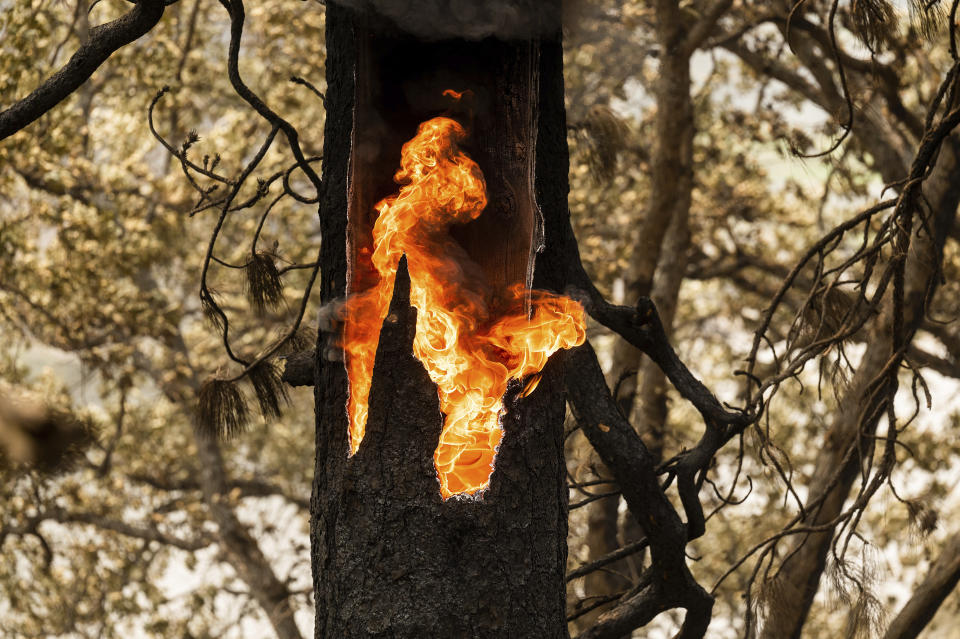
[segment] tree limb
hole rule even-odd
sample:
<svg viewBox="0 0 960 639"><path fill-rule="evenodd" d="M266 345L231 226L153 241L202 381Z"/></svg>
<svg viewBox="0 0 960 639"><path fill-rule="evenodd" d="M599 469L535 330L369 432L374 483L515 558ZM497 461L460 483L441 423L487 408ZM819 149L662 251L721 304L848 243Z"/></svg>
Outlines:
<svg viewBox="0 0 960 639"><path fill-rule="evenodd" d="M278 485L264 480L256 479L229 479L227 484L230 490L238 489L243 497L263 497L276 495L304 509L309 511L309 499L291 494ZM198 480L189 479L168 479L143 473L134 473L126 476L131 480L148 485L156 489L164 491L195 491L203 489Z"/></svg>
<svg viewBox="0 0 960 639"><path fill-rule="evenodd" d="M43 521L53 521L64 524L72 523L89 524L99 529L109 531L133 538L156 542L188 551L197 551L210 545L215 541L212 536L205 534L193 539L187 539L166 534L151 526L139 526L87 512L71 512L59 507L54 507L31 518L24 526L14 527L4 527L0 532L0 542L8 534L22 535L27 534L34 534L38 525Z"/></svg>
<svg viewBox="0 0 960 639"><path fill-rule="evenodd" d="M312 349L310 350L294 353L284 358L285 363L285 367L282 374L282 381L292 386L314 386L315 364L316 351Z"/></svg>
<svg viewBox="0 0 960 639"><path fill-rule="evenodd" d="M942 553L932 565L926 577L915 590L911 597L893 620L884 635L884 639L914 639L925 628L945 599L949 595L960 580L960 533L954 533L944 545Z"/></svg>
<svg viewBox="0 0 960 639"><path fill-rule="evenodd" d="M715 0L703 16L699 18L689 30L686 35L683 42L683 49L688 55L693 53L706 39L710 34L714 32L714 28L717 22L730 7L732 4L732 0Z"/></svg>
<svg viewBox="0 0 960 639"><path fill-rule="evenodd" d="M684 607L687 611L687 619L681 632L682 637L703 637L709 622L714 599L694 580L686 564L685 548L688 537L687 529L662 490L656 475L653 459L640 437L621 413L607 386L592 346L588 343L564 354L565 378L572 411L586 436L616 480L631 512L645 533L651 552L651 583L600 617L595 625L580 635L580 639L602 639L619 637L648 622L661 611L674 607Z"/></svg>
<svg viewBox="0 0 960 639"><path fill-rule="evenodd" d="M140 0L130 12L112 22L97 26L90 31L90 37L74 54L67 63L30 94L0 113L0 141L24 128L50 110L74 92L117 50L143 36L159 22L167 5L164 0Z"/></svg>

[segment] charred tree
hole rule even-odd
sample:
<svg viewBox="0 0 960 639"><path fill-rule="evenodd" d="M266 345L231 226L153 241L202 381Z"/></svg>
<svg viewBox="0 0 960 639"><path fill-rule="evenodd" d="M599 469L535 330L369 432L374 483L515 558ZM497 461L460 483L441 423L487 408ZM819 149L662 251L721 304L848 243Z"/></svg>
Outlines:
<svg viewBox="0 0 960 639"><path fill-rule="evenodd" d="M411 350L415 313L410 307L404 266L398 274L391 311L382 331L373 375L366 434L356 455L348 458L347 378L343 362L318 357L316 364L317 459L311 526L318 637L566 637L565 588L567 498L562 448L564 411L561 372L556 362L549 364L535 393L520 400L515 392L505 399L504 432L489 489L480 497L441 499L433 459L442 423L436 388ZM328 81L324 168L322 300L327 303L348 294L357 249L371 223L372 204L390 192L402 142L413 133L418 122L441 113L441 88L474 91L474 107L470 153L486 174L490 204L481 219L456 231L457 239L492 282L504 284L520 280L546 289L563 283L534 252L540 238L534 192L546 215L565 211L567 159L565 144L541 149L540 138L546 130L566 141L558 27L503 38L419 40L377 16L330 4L327 9ZM534 100L555 105L544 110Z"/></svg>

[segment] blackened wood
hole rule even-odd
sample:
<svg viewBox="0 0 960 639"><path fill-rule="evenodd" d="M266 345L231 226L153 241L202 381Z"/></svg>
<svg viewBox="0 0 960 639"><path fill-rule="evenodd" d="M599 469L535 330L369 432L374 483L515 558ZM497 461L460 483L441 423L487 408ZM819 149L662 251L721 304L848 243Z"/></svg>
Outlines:
<svg viewBox="0 0 960 639"><path fill-rule="evenodd" d="M421 122L440 115L455 118L469 131L462 148L479 166L486 180L488 204L478 220L451 228L451 233L482 270L489 285L498 290L516 282L528 282L535 216L532 177L536 48L531 41L506 42L490 38L482 41L449 40L422 42L384 26L365 15L357 28L357 73L355 117L349 183L348 232L351 290L363 290L375 282L376 274L358 258L359 252L372 246L371 229L376 218L375 203L399 190L393 178L400 165L402 144L414 137ZM443 94L447 89L470 94L458 101Z"/></svg>
<svg viewBox="0 0 960 639"><path fill-rule="evenodd" d="M316 604L316 637L339 638L508 637L520 639L566 637L564 580L567 503L562 445L564 402L558 364L550 362L536 391L522 400L507 398L503 440L489 490L479 499L441 500L432 458L442 422L435 388L409 349L412 310L395 310L396 321L385 324L375 367L367 433L356 456L347 459L346 376L343 363L317 359L317 462L311 508L311 535ZM363 94L363 68L358 65L362 40L357 16L334 4L327 4L327 115L324 155L325 196L320 210L324 241L321 290L324 303L341 296L346 292L348 179L355 95ZM560 181L539 183L538 193L555 203L566 198L566 144L555 146L553 158L537 152L538 164L556 162L550 176L563 175ZM503 149L529 165L537 129L529 125L521 133L502 126L492 134L527 137L503 141ZM528 259L533 217L522 250L503 251L500 268L493 261L483 264L489 273L501 272L505 281L526 271L508 263L510 255ZM562 80L552 79L546 90L561 92L550 99L562 119ZM399 157L385 159L387 181L375 176L382 189L396 189L389 182ZM516 48L527 47L531 65L537 64L540 43L501 43ZM484 160L479 146L470 150L490 179L498 171ZM495 68L487 70L501 82L509 69ZM362 173L352 183L354 198L363 186ZM516 94L524 89L519 80L505 85ZM390 191L361 196L370 204ZM554 132L565 130L563 120L549 123ZM559 281L554 275L541 277L542 285ZM402 143L416 128L396 134ZM559 75L559 59L551 67Z"/></svg>
<svg viewBox="0 0 960 639"><path fill-rule="evenodd" d="M284 367L282 375L282 381L292 386L313 386L315 383L315 364L316 352L312 348L311 350L294 353L284 358Z"/></svg>

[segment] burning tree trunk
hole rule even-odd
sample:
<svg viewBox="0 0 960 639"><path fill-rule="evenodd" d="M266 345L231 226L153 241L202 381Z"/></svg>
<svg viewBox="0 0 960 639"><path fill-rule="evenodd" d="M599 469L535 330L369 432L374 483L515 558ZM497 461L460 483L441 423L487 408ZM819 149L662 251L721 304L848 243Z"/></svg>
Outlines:
<svg viewBox="0 0 960 639"><path fill-rule="evenodd" d="M320 358L317 363L317 460L311 528L317 609L316 637L565 636L566 490L562 448L564 404L559 366L548 362L536 390L521 399L522 385L512 384L504 398L503 434L489 486L480 497L443 499L433 456L443 424L437 388L412 350L417 310L412 308L407 261L402 261L392 286L393 299L379 339L369 393L365 432L350 447L347 416L348 380L343 363ZM442 88L474 91L474 112L456 114L472 132L466 148L485 174L489 204L481 219L452 233L495 289L518 283L551 289L562 283L549 259L534 258L539 227L533 189L545 215L565 214L566 162L565 136L559 34L528 33L526 38L421 41L399 32L376 16L327 5L328 83L324 170L322 296L328 302L360 289L370 274L362 262L373 223L373 204L397 189L390 179L399 164L401 144L415 133L420 122L443 113Z"/></svg>

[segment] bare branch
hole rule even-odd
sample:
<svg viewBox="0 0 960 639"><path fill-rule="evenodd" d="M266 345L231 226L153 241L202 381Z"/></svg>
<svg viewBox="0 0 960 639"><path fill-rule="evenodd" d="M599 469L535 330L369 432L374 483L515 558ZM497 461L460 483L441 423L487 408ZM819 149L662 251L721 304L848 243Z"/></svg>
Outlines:
<svg viewBox="0 0 960 639"><path fill-rule="evenodd" d="M689 30L684 40L683 49L689 53L695 51L706 39L710 34L714 32L714 28L717 22L732 5L732 0L715 0L706 12L697 21Z"/></svg>
<svg viewBox="0 0 960 639"><path fill-rule="evenodd" d="M63 524L74 523L91 525L99 529L114 532L128 537L151 541L189 551L195 551L206 547L214 543L214 537L205 534L193 539L182 538L164 533L152 526L127 524L129 523L88 512L72 512L59 507L54 507L30 518L25 525L18 527L4 527L0 532L0 542L8 534L20 535L27 534L34 534L38 525L44 521L55 521Z"/></svg>
<svg viewBox="0 0 960 639"><path fill-rule="evenodd" d="M0 141L24 128L50 110L75 91L118 49L140 38L154 27L160 20L167 4L164 0L140 0L130 12L111 22L91 29L89 40L82 45L64 66L30 94L0 113Z"/></svg>
<svg viewBox="0 0 960 639"><path fill-rule="evenodd" d="M651 552L651 583L636 594L623 600L610 611L601 616L596 624L581 635L580 639L599 639L620 637L637 627L645 624L662 611L674 607L686 608L688 612L681 637L703 637L709 622L713 600L694 579L686 564L685 549L688 537L688 531L660 487L654 468L654 460L636 432L623 416L609 391L592 347L587 343L564 354L565 378L572 411L586 436L616 480L631 512L646 535Z"/></svg>

